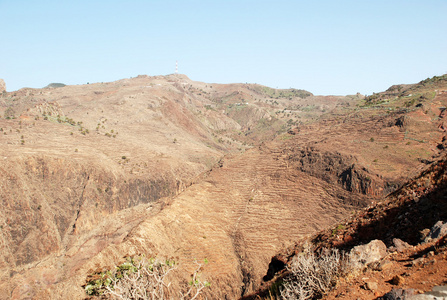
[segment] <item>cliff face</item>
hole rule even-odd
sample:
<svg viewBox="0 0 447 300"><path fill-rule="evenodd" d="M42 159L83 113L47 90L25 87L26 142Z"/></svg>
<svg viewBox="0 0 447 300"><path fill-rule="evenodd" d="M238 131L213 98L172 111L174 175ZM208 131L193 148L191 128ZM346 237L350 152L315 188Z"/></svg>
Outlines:
<svg viewBox="0 0 447 300"><path fill-rule="evenodd" d="M94 228L101 220L100 216L105 216L140 204L152 202L166 196L172 196L178 192L179 184L173 177L165 174L158 174L154 177L138 178L126 177L121 174L114 174L109 170L93 165L89 165L62 158L41 156L22 158L5 158L0 168L2 175L0 179L0 198L2 200L1 223L10 230L1 232L2 247L1 268L7 267L14 268L35 262L47 256L63 251L69 241L68 237L85 234Z"/></svg>
<svg viewBox="0 0 447 300"><path fill-rule="evenodd" d="M385 181L375 174L372 174L364 167L359 166L357 159L351 155L344 155L338 152L321 151L312 147L306 147L302 149L290 149L287 153L290 163L295 167L301 171L324 180L329 183L336 183L343 187L346 191L359 193L371 196L383 196Z"/></svg>

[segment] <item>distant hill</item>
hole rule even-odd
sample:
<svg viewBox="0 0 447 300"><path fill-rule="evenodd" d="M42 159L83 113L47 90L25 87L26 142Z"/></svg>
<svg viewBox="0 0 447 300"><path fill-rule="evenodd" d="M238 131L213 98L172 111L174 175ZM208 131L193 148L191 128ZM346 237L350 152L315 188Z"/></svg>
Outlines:
<svg viewBox="0 0 447 300"><path fill-rule="evenodd" d="M46 86L43 88L56 88L65 87L66 85L62 83L51 83Z"/></svg>

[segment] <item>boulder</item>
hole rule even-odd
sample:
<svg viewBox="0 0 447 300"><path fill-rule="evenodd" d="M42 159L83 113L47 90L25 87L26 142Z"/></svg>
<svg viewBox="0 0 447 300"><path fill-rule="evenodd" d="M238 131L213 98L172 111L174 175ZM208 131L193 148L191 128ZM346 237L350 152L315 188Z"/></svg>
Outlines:
<svg viewBox="0 0 447 300"><path fill-rule="evenodd" d="M425 292L425 293L408 297L409 300L423 300L442 299L447 299L447 286L443 285L445 286L437 286L433 287L432 291Z"/></svg>
<svg viewBox="0 0 447 300"><path fill-rule="evenodd" d="M382 271L391 268L393 266L393 262L392 262L389 260L385 259L378 262L376 262L370 265L371 269L377 271Z"/></svg>
<svg viewBox="0 0 447 300"><path fill-rule="evenodd" d="M369 281L365 283L364 288L367 290L373 291L377 291L378 290L378 286L377 282L376 282Z"/></svg>
<svg viewBox="0 0 447 300"><path fill-rule="evenodd" d="M6 91L6 85L4 80L2 79L0 79L0 93L4 91Z"/></svg>
<svg viewBox="0 0 447 300"><path fill-rule="evenodd" d="M424 242L429 242L433 240L435 240L447 234L447 223L441 222L443 221L438 221L432 228L429 233L427 237L425 238Z"/></svg>
<svg viewBox="0 0 447 300"><path fill-rule="evenodd" d="M387 248L385 244L380 240L374 240L369 243L365 245L356 246L351 250L350 254L350 258L351 264L354 270L362 270L370 264L378 261L385 257L387 253Z"/></svg>
<svg viewBox="0 0 447 300"><path fill-rule="evenodd" d="M405 278L400 275L396 275L391 279L390 283L394 285L403 285L405 282Z"/></svg>
<svg viewBox="0 0 447 300"><path fill-rule="evenodd" d="M393 247L392 245L389 249L390 252L398 251L396 252L402 252L407 248L412 246L406 242L401 240L402 239L394 238L393 241Z"/></svg>
<svg viewBox="0 0 447 300"><path fill-rule="evenodd" d="M381 300L395 300L414 299L410 297L413 297L415 293L413 289L405 289L397 288L399 289L394 288L389 292L384 295L385 296L378 298Z"/></svg>
<svg viewBox="0 0 447 300"><path fill-rule="evenodd" d="M426 228L420 231L420 240L422 243L429 234L430 232L430 229L428 228Z"/></svg>

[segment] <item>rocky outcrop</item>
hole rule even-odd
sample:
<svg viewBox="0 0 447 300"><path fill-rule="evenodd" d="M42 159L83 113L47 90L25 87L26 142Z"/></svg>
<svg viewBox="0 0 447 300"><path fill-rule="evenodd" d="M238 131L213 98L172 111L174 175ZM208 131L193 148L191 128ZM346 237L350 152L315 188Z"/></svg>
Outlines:
<svg viewBox="0 0 447 300"><path fill-rule="evenodd" d="M0 177L0 193L1 205L0 221L2 225L0 249L0 268L7 267L14 268L37 261L53 253L63 251L70 236L80 236L92 230L101 219L98 215L104 217L139 204L152 202L166 196L170 196L177 193L178 184L174 178L163 175L151 178L127 178L119 174L115 174L91 164L84 164L66 159L47 157L30 157L23 159L11 159L3 161L0 171L4 175Z"/></svg>
<svg viewBox="0 0 447 300"><path fill-rule="evenodd" d="M354 270L361 270L367 266L368 264L376 262L380 260L387 255L387 248L385 244L380 240L373 240L367 244L354 247L350 253L350 262Z"/></svg>
<svg viewBox="0 0 447 300"><path fill-rule="evenodd" d="M431 291L426 292L422 294L411 296L407 298L410 300L423 300L442 299L447 299L447 288L446 284L441 286L437 286L433 287Z"/></svg>
<svg viewBox="0 0 447 300"><path fill-rule="evenodd" d="M379 177L369 173L367 169L363 167L358 168L356 164L351 164L353 165L349 166L340 173L337 173L338 183L342 185L346 190L353 192L358 192L364 194L375 196L379 196L383 194L383 181Z"/></svg>
<svg viewBox="0 0 447 300"><path fill-rule="evenodd" d="M402 252L409 247L411 247L411 245L404 241L398 238L394 238L393 241L393 245L387 249L391 252L395 251Z"/></svg>
<svg viewBox="0 0 447 300"><path fill-rule="evenodd" d="M6 91L6 85L4 80L2 79L0 79L0 93Z"/></svg>
<svg viewBox="0 0 447 300"><path fill-rule="evenodd" d="M394 300L411 299L415 299L413 298L409 298L414 296L415 292L413 289L408 289L394 288L389 292L384 295L385 296L378 298L381 300Z"/></svg>
<svg viewBox="0 0 447 300"><path fill-rule="evenodd" d="M288 160L297 168L301 171L322 179L330 183L336 182L348 191L374 196L380 196L384 194L384 188L385 184L383 180L378 176L369 172L366 168L360 166L355 158L356 157L344 155L338 152L319 151L318 149L311 147L307 147L300 149L293 149L288 153Z"/></svg>
<svg viewBox="0 0 447 300"><path fill-rule="evenodd" d="M447 299L447 286L444 285L440 286L434 286L431 291L426 292L422 294L416 294L416 290L412 289L393 288L390 292L386 293L384 296L379 298L381 300L424 300L443 299Z"/></svg>
<svg viewBox="0 0 447 300"><path fill-rule="evenodd" d="M447 234L447 223L445 223L442 221L438 221L432 228L429 233L427 237L425 238L424 242L430 242L430 241L438 239Z"/></svg>

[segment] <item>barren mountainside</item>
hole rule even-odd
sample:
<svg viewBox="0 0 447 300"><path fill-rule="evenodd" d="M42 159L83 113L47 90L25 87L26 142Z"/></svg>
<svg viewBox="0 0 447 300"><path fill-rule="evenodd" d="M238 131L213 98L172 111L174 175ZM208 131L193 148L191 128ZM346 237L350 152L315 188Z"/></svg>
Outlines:
<svg viewBox="0 0 447 300"><path fill-rule="evenodd" d="M210 299L235 299L253 292L260 287L272 257L302 238L343 220L362 208L382 200L387 195L397 190L442 157L446 145L444 117L447 100L447 83L444 77L435 77L417 84L392 87L388 91L370 96L317 96L299 89L277 90L255 84L213 84L192 81L184 75L175 74L166 76L140 76L115 82L70 86L51 84L42 89L25 88L14 92L3 92L0 97L0 272L1 299L85 299L87 295L83 287L91 274L110 269L123 262L126 257L141 255L174 259L178 265L172 284L177 287L188 281L197 261L208 261L199 275L212 284L203 293Z"/></svg>

